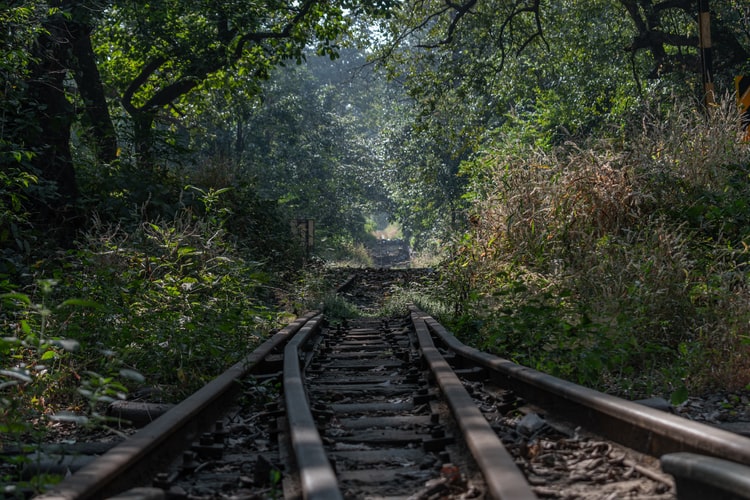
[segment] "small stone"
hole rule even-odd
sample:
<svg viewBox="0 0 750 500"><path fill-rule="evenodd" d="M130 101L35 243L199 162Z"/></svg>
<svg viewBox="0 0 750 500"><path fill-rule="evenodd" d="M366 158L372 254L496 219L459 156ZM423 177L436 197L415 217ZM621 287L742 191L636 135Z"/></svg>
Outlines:
<svg viewBox="0 0 750 500"><path fill-rule="evenodd" d="M534 413L529 413L522 418L517 424L517 430L523 434L530 435L536 432L546 425L546 423L538 414Z"/></svg>

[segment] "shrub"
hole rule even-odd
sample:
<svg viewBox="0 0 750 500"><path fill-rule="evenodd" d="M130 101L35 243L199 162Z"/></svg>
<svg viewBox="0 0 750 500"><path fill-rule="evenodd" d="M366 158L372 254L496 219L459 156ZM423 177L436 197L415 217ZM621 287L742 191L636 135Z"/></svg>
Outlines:
<svg viewBox="0 0 750 500"><path fill-rule="evenodd" d="M5 432L26 433L43 428L46 420L66 409L76 414L65 418L92 423L106 423L101 406L146 383L160 389L165 399L184 397L254 348L282 316L271 307L274 298L263 263L246 257L222 228L222 221L208 217L198 218L184 209L172 220L144 222L134 230L95 222L76 248L40 263L33 269L38 279L31 285L0 296L0 355L0 410Z"/></svg>
<svg viewBox="0 0 750 500"><path fill-rule="evenodd" d="M649 113L624 144L592 139L588 144L568 144L548 150L500 143L463 169L473 179L473 229L455 249L451 272L461 311L484 311L481 323L461 326L508 357L602 387L643 394L687 385L695 390L712 385L743 385L750 382L746 349L749 288L744 273L748 255L750 149L738 140L738 116L730 97L708 117L675 103L664 116ZM461 290L480 290L475 295L461 294Z"/></svg>
<svg viewBox="0 0 750 500"><path fill-rule="evenodd" d="M266 286L269 279L261 262L247 259L234 245L216 220L194 218L190 212L182 212L174 220L147 222L129 234L115 227L94 229L88 236L80 251L71 257L76 268L89 270L85 275L71 275L68 285L107 307L107 312L98 317L99 329L90 323L71 325L86 343L100 345L119 352L127 362L144 374L150 383L178 388L181 394L196 388L243 353L249 352L273 323L275 315L268 305L272 297Z"/></svg>

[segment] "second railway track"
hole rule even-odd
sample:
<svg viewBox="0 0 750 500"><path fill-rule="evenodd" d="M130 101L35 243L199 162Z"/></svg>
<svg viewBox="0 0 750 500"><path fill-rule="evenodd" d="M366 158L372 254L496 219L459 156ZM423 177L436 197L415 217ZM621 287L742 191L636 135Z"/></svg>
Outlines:
<svg viewBox="0 0 750 500"><path fill-rule="evenodd" d="M222 499L306 498L310 499L365 498L419 499L460 498L749 498L750 440L663 412L587 389L463 346L433 318L413 307L401 317L353 320L330 325L322 313L314 312L297 320L210 384L97 459L90 462L42 496L46 498L109 498L138 486L135 498ZM350 283L352 295L372 293L361 276ZM381 271L390 278L401 276L398 271Z"/></svg>

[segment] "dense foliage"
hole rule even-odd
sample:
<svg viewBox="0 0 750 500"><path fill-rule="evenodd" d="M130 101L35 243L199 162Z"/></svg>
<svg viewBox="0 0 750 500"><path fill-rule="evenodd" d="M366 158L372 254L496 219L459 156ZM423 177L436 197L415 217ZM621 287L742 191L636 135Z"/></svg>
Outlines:
<svg viewBox="0 0 750 500"><path fill-rule="evenodd" d="M379 185L357 185L372 164L373 133L369 129L364 85L346 102L335 95L348 85L350 69L340 66L339 81L331 81L330 62L338 57L354 14L382 15L388 2L257 3L254 10L207 2L61 2L14 2L0 13L4 37L2 48L3 99L0 103L0 360L0 429L5 441L36 439L50 419L103 424L108 403L148 384L166 400L181 398L241 356L281 323L307 307L311 299L303 282L295 293L283 288L307 257L290 228L290 218L316 217L320 239L339 239L349 244L362 235L368 205L377 205L384 196ZM318 71L299 64L307 58L318 61ZM351 52L350 67L360 66Z"/></svg>
<svg viewBox="0 0 750 500"><path fill-rule="evenodd" d="M704 110L696 1L649 0L490 0L395 2L390 0L274 2L28 0L8 2L0 14L0 268L0 430L21 437L65 408L98 423L107 402L147 382L175 398L232 361L286 315L303 309L316 279L294 282L301 294L287 294L278 284L314 260L289 229L295 218L316 220L314 257L358 256L362 261L369 228L395 221L415 249L439 251L444 280L432 293L459 333L488 349L557 374L630 395L675 394L719 384L741 386L750 382L747 358L747 250L750 243L748 145L739 141L733 77L750 71L750 9L740 0L712 0L713 70L719 105Z"/></svg>
<svg viewBox="0 0 750 500"><path fill-rule="evenodd" d="M470 0L464 3L418 2L400 12L379 52L392 77L402 80L415 105L414 120L406 145L425 152L411 170L441 179L439 172L461 165L457 177L465 206L456 205L465 231L455 236L445 273L451 286L455 328L478 345L546 371L632 396L684 394L714 385L734 387L749 383L743 298L748 285L741 271L745 264L747 206L743 200L748 168L747 144L741 143L737 109L732 93L734 75L747 70L750 27L749 11L735 2L714 2L715 81L722 108L703 110L695 2L570 1L566 2L486 2Z"/></svg>
<svg viewBox="0 0 750 500"><path fill-rule="evenodd" d="M486 348L506 354L526 365L632 396L686 394L686 389L745 386L749 381L747 311L748 285L745 272L748 244L747 178L750 173L750 149L738 139L737 113L730 98L727 106L714 112L710 119L677 103L664 120L651 113L644 116L644 129L630 134L626 143L571 142L546 150L502 141L488 148L483 156L463 167L472 180L474 225L452 263L457 286L466 291L462 307L467 308L461 330Z"/></svg>

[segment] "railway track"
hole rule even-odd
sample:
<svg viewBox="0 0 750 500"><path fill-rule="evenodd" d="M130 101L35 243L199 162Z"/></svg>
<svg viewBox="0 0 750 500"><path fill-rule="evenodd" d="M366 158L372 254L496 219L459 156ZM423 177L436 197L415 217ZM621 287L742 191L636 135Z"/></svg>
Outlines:
<svg viewBox="0 0 750 500"><path fill-rule="evenodd" d="M409 245L405 240L399 239L388 240L381 239L376 241L369 246L369 252L373 260L373 264L377 267L384 268L388 268L400 266L408 266L411 259Z"/></svg>
<svg viewBox="0 0 750 500"><path fill-rule="evenodd" d="M676 417L666 412L590 390L483 353L461 344L433 318L413 307L397 318L363 318L331 325L321 312L312 312L272 336L264 344L211 383L127 439L85 465L39 498L109 498L128 491L132 498L212 499L304 498L308 499L369 498L435 499L440 498L750 498L750 439ZM371 275L360 275L340 291L360 299L377 294ZM391 281L404 275L400 271L380 271Z"/></svg>

